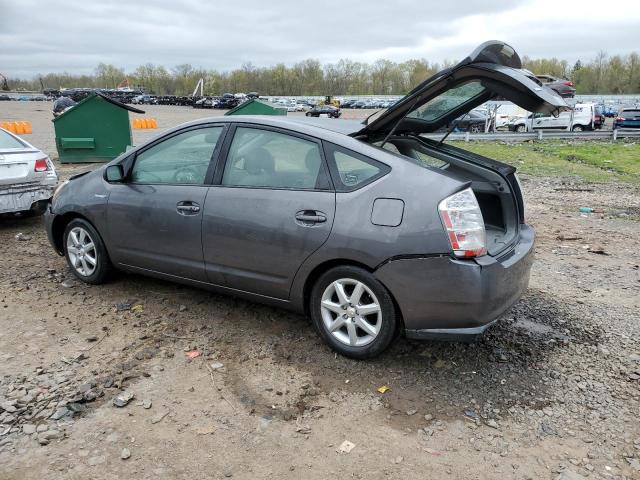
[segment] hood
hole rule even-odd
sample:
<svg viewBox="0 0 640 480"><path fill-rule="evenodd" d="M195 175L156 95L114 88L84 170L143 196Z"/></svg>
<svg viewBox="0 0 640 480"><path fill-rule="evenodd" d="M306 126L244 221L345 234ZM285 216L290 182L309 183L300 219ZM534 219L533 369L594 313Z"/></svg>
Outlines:
<svg viewBox="0 0 640 480"><path fill-rule="evenodd" d="M488 41L476 48L469 56L453 67L439 72L416 87L399 101L353 135L386 135L390 133L412 133L416 134L433 132L446 125L451 121L489 100L500 98L508 100L529 111L556 114L569 108L565 101L553 90L545 86L529 71L522 69L521 59L512 47L502 41Z"/></svg>

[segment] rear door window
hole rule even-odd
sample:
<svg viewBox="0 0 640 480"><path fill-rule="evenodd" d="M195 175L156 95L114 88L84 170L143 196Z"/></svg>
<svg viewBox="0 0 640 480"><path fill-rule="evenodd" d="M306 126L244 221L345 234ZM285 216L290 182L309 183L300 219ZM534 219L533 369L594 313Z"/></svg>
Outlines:
<svg viewBox="0 0 640 480"><path fill-rule="evenodd" d="M328 189L329 185L325 171L319 143L291 135L259 128L237 127L227 158L222 178L222 185L244 187L256 187L286 189Z"/></svg>

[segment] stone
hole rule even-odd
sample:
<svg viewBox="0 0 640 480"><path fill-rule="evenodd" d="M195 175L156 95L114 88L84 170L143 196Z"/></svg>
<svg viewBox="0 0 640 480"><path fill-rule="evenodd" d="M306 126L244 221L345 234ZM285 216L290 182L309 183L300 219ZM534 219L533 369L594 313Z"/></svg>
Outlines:
<svg viewBox="0 0 640 480"><path fill-rule="evenodd" d="M131 457L131 453L129 449L127 448L123 448L121 452L120 457L122 460L126 460L130 458Z"/></svg>
<svg viewBox="0 0 640 480"><path fill-rule="evenodd" d="M150 409L152 406L152 401L150 400L144 400L142 403L143 408L146 409Z"/></svg>
<svg viewBox="0 0 640 480"><path fill-rule="evenodd" d="M44 424L39 424L36 428L36 432L40 433L48 430L48 425Z"/></svg>
<svg viewBox="0 0 640 480"><path fill-rule="evenodd" d="M103 464L106 462L106 458L103 454L98 456L94 456L89 458L87 463L91 466L95 466Z"/></svg>
<svg viewBox="0 0 640 480"><path fill-rule="evenodd" d="M211 364L210 365L213 370L218 370L224 367L223 363L217 362L215 362Z"/></svg>
<svg viewBox="0 0 640 480"><path fill-rule="evenodd" d="M29 435L36 433L36 425L32 424L25 424L22 426L22 430L24 434Z"/></svg>
<svg viewBox="0 0 640 480"><path fill-rule="evenodd" d="M585 477L571 470L565 470L555 479L558 480L586 480Z"/></svg>
<svg viewBox="0 0 640 480"><path fill-rule="evenodd" d="M495 420L491 419L490 419L485 423L491 428L497 429L499 428L498 424Z"/></svg>
<svg viewBox="0 0 640 480"><path fill-rule="evenodd" d="M408 416L412 416L416 414L417 412L417 410L415 409L410 409L406 411L406 413Z"/></svg>
<svg viewBox="0 0 640 480"><path fill-rule="evenodd" d="M432 421L434 417L433 416L432 414L425 414L424 417L425 420L428 421Z"/></svg>
<svg viewBox="0 0 640 480"><path fill-rule="evenodd" d="M125 407L135 396L132 392L124 392L114 398L113 401L113 405L119 408Z"/></svg>
<svg viewBox="0 0 640 480"><path fill-rule="evenodd" d="M61 407L61 408L56 409L56 411L52 414L50 418L53 420L58 420L62 418L70 413L69 409L65 407Z"/></svg>

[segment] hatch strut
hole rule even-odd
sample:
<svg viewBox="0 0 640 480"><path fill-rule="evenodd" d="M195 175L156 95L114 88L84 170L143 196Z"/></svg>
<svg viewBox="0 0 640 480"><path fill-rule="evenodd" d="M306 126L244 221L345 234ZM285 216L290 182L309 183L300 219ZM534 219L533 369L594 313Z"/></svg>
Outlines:
<svg viewBox="0 0 640 480"><path fill-rule="evenodd" d="M395 131L399 125L404 119L406 117L402 116L393 126L389 133L385 136L379 148L383 148L386 143L391 136L395 133ZM413 103L408 111L411 112L419 101L421 96L417 96L415 101Z"/></svg>
<svg viewBox="0 0 640 480"><path fill-rule="evenodd" d="M438 143L436 146L440 146L452 132L462 120L463 120L469 115L469 111L467 113L458 119L454 120L452 125L442 138Z"/></svg>

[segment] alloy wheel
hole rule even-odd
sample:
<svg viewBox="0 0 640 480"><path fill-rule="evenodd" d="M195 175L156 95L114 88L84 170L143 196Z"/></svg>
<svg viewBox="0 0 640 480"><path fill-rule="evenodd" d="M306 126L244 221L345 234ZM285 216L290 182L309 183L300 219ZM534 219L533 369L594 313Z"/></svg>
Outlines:
<svg viewBox="0 0 640 480"><path fill-rule="evenodd" d="M82 276L87 277L91 276L95 272L98 261L98 256L95 244L90 235L84 228L78 226L71 229L67 237L66 247L67 253L70 263L77 273Z"/></svg>
<svg viewBox="0 0 640 480"><path fill-rule="evenodd" d="M322 296L321 303L321 314L323 323L327 331L342 344L354 347L362 347L374 341L380 331L382 324L382 310L379 301L371 289L361 281L348 278L343 278L334 281L328 285Z"/></svg>

